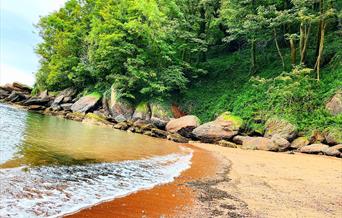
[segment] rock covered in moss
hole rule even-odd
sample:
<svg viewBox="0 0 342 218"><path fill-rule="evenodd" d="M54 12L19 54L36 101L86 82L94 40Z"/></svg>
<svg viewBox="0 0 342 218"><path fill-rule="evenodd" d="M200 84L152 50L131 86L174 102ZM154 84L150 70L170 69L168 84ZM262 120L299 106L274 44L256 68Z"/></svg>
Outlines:
<svg viewBox="0 0 342 218"><path fill-rule="evenodd" d="M337 127L333 128L330 128L325 131L324 136L326 143L330 145L342 144L342 127Z"/></svg>
<svg viewBox="0 0 342 218"><path fill-rule="evenodd" d="M107 121L105 116L99 114L93 113L87 113L82 121L84 123L96 125L98 125L105 126L110 125L112 124L108 121Z"/></svg>
<svg viewBox="0 0 342 218"><path fill-rule="evenodd" d="M160 129L165 129L165 128L167 124L173 116L172 113L171 109L171 105L167 103L163 102L164 103L157 102L155 102L150 104L151 108L151 121L154 125Z"/></svg>
<svg viewBox="0 0 342 218"><path fill-rule="evenodd" d="M82 121L85 115L84 113L77 112L73 112L71 113L67 113L65 116L66 120L67 119L78 121Z"/></svg>
<svg viewBox="0 0 342 218"><path fill-rule="evenodd" d="M327 102L326 107L326 108L330 113L331 114L335 116L339 115L342 111L342 90L338 90L334 96Z"/></svg>
<svg viewBox="0 0 342 218"><path fill-rule="evenodd" d="M142 102L138 104L135 109L132 118L134 120L140 119L145 120L150 120L151 118L151 110L150 106L148 102Z"/></svg>
<svg viewBox="0 0 342 218"><path fill-rule="evenodd" d="M297 134L297 130L296 126L285 120L284 119L272 118L267 121L265 125L266 127L264 136L267 138L271 138L272 136L276 134L289 141L291 141L295 138Z"/></svg>
<svg viewBox="0 0 342 218"><path fill-rule="evenodd" d="M180 118L171 120L167 123L166 128L167 131L173 133L178 133L183 136L189 138L193 137L192 136L192 131L201 124L199 118L193 115L188 115Z"/></svg>
<svg viewBox="0 0 342 218"><path fill-rule="evenodd" d="M307 137L301 137L297 138L292 142L290 147L294 149L300 149L301 147L309 145L309 141Z"/></svg>
<svg viewBox="0 0 342 218"><path fill-rule="evenodd" d="M109 103L109 111L112 117L116 118L115 119L120 116L122 116L127 120L133 119L132 118L132 116L134 112L134 106L129 102L119 97L119 95L113 87L111 90L111 95Z"/></svg>
<svg viewBox="0 0 342 218"><path fill-rule="evenodd" d="M203 142L210 143L217 142L224 139L224 140L228 140L235 136L238 132L240 128L243 124L243 122L241 118L233 115L228 112L224 112L226 113L221 114L217 119L211 122L205 123L194 129L193 133L195 137L199 139Z"/></svg>
<svg viewBox="0 0 342 218"><path fill-rule="evenodd" d="M169 134L167 137L167 139L178 143L188 143L189 141L189 139L184 137L177 133L171 133L173 134Z"/></svg>
<svg viewBox="0 0 342 218"><path fill-rule="evenodd" d="M221 140L218 142L218 146L219 145L223 147L236 148L240 147L240 146L232 142L225 140Z"/></svg>
<svg viewBox="0 0 342 218"><path fill-rule="evenodd" d="M95 92L91 94L83 97L82 97L72 105L71 110L74 112L86 113L95 110L98 105L102 96L101 94Z"/></svg>

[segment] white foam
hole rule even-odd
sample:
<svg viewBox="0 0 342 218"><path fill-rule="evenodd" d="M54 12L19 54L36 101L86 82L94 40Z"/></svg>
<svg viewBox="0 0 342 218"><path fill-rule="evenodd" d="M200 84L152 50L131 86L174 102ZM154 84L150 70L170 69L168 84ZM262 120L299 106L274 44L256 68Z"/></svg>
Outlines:
<svg viewBox="0 0 342 218"><path fill-rule="evenodd" d="M139 190L151 188L157 185L171 182L183 171L189 168L191 164L192 153L190 150L188 154L174 154L142 160L136 160L113 163L105 163L91 164L76 166L48 166L33 168L27 172L22 168L0 169L0 217L59 217L63 215L75 212L83 208L130 194Z"/></svg>

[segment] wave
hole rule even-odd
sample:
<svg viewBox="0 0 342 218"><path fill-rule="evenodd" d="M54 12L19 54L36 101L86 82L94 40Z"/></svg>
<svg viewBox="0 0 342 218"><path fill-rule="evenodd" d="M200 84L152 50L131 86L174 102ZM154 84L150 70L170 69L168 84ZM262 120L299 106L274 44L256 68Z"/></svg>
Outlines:
<svg viewBox="0 0 342 218"><path fill-rule="evenodd" d="M0 169L0 217L57 217L76 212L84 208L130 194L140 190L152 188L154 186L171 182L183 171L189 168L191 164L192 151L186 154L173 154L141 160L132 160L113 163L101 163L71 166L47 166L28 169L22 167L16 168Z"/></svg>

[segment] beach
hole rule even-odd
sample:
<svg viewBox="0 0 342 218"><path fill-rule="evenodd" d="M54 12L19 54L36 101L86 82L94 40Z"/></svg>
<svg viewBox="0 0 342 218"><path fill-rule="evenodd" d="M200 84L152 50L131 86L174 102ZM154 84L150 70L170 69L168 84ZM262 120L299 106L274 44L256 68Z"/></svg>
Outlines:
<svg viewBox="0 0 342 218"><path fill-rule="evenodd" d="M194 149L194 155L191 168L182 173L174 182L147 190L140 191L134 194L108 202L100 204L66 217L342 217L342 163L340 159L324 156L316 156L301 154L276 153L260 151L253 151L221 147L216 145L199 143L191 143L190 148Z"/></svg>

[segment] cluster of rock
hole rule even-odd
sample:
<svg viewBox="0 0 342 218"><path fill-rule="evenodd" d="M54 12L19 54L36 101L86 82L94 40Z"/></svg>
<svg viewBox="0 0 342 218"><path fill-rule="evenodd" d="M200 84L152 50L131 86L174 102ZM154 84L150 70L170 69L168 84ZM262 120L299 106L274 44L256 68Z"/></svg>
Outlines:
<svg viewBox="0 0 342 218"><path fill-rule="evenodd" d="M35 96L30 95L31 89L23 84L17 83L0 87L0 97L3 101L18 104L28 109L46 114L59 116L69 119L97 125L104 125L130 132L138 133L154 137L167 139L180 143L186 143L190 141L198 141L206 143L214 143L222 146L245 149L272 151L276 152L293 151L312 154L323 154L331 156L342 157L342 134L341 129L333 131L322 132L316 131L308 138L301 136L294 125L285 120L274 118L266 121L264 135L245 135L242 130L244 123L242 119L227 112L223 113L213 121L201 124L200 120L196 116L190 115L186 115L175 105L165 105L158 103L143 102L135 106L118 98L114 89L109 97L93 94L78 98L76 89L70 88L66 89L55 96L49 95L47 90ZM341 98L334 96L327 105L327 108L333 109L333 115L339 115L342 103Z"/></svg>

